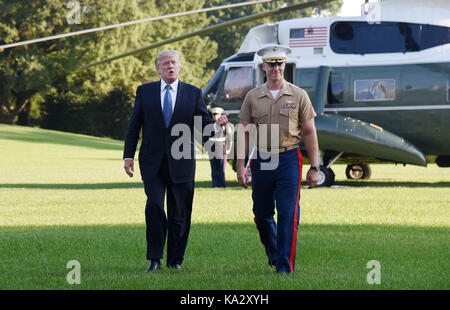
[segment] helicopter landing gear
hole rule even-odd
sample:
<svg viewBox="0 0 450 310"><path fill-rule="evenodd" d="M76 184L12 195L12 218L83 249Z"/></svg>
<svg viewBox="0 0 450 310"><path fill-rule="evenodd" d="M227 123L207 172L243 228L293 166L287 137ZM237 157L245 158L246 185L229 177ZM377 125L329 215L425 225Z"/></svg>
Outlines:
<svg viewBox="0 0 450 310"><path fill-rule="evenodd" d="M335 175L332 169L327 167L328 166L320 166L319 177L318 184L317 182L317 187L329 187L333 185L335 180Z"/></svg>
<svg viewBox="0 0 450 310"><path fill-rule="evenodd" d="M332 160L327 163L329 164L320 165L319 178L317 185L317 187L330 187L334 184L335 180L335 175L333 171L330 167L335 162L342 156L343 152L341 152L335 156ZM323 157L321 154L321 158L323 159ZM321 163L324 160L320 160Z"/></svg>
<svg viewBox="0 0 450 310"><path fill-rule="evenodd" d="M370 179L371 175L371 169L369 165L365 164L358 163L356 164L352 164L348 165L345 172L348 179L361 180L365 180Z"/></svg>

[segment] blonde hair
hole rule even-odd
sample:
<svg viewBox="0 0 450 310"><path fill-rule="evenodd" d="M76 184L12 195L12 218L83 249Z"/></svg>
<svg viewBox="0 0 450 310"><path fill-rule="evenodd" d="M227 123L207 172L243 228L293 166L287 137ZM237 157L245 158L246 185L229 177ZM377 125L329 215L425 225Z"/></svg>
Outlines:
<svg viewBox="0 0 450 310"><path fill-rule="evenodd" d="M162 58L169 56L177 57L176 58L178 63L180 66L180 62L179 53L175 50L162 50L157 56L155 60L155 64L157 68Z"/></svg>

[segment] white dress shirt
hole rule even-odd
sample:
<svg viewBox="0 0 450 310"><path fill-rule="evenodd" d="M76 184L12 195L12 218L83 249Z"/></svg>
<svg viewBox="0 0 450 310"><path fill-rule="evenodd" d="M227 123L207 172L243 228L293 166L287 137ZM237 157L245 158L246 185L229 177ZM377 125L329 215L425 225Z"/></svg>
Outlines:
<svg viewBox="0 0 450 310"><path fill-rule="evenodd" d="M173 113L175 105L178 87L178 79L173 82L174 83L169 84L171 87L170 94L172 98L172 113ZM167 90L165 89L166 85L168 85L162 78L161 80L161 107L163 111L164 109L164 98ZM218 126L215 122L214 124L214 128L216 133L221 130L220 126Z"/></svg>

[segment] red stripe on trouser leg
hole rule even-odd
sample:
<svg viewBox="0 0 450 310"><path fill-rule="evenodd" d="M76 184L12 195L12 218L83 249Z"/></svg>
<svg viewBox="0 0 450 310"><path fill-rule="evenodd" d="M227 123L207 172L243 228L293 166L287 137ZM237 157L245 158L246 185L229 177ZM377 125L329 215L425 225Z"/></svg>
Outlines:
<svg viewBox="0 0 450 310"><path fill-rule="evenodd" d="M297 195L294 213L293 224L293 234L291 247L290 264L290 271L293 272L294 268L294 264L297 240L298 222L297 217L298 219L298 209L300 193L301 182L302 174L302 170L303 158L301 153L299 149L297 148L298 161L299 165L299 177Z"/></svg>

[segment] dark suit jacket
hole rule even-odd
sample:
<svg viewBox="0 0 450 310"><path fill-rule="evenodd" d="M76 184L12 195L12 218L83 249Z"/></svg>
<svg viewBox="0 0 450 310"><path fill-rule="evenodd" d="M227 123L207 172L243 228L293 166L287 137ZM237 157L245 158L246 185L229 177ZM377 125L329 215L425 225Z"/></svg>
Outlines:
<svg viewBox="0 0 450 310"><path fill-rule="evenodd" d="M140 85L137 89L135 103L130 119L125 139L123 158L134 158L140 131L142 127L142 142L139 154L139 163L141 175L144 182L151 182L157 174L161 165L164 155L166 155L168 160L168 166L171 179L174 183L182 183L194 180L195 174L195 159L194 155L195 151L194 139L194 116L201 116L202 131L207 124L214 123L209 116L203 99L201 90L195 86L179 81L174 111L168 129L165 125L161 105L161 81ZM187 125L190 130L190 154L189 158L174 159L171 153L172 144L181 137L171 135L172 127L177 124ZM183 145L177 149L183 152Z"/></svg>

